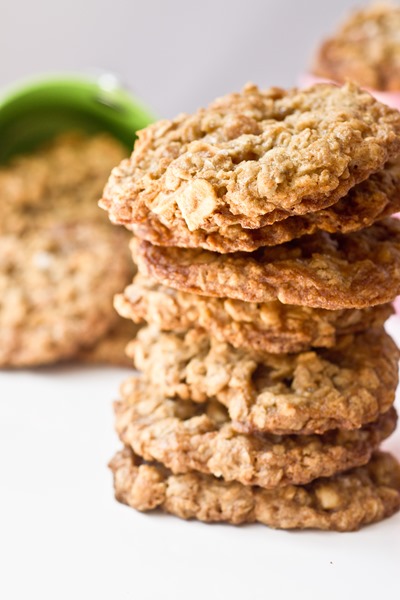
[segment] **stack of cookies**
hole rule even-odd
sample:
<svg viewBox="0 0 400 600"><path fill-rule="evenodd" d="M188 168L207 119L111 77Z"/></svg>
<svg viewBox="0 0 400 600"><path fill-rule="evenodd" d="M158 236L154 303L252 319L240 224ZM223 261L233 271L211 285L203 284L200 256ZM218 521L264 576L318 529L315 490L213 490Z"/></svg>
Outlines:
<svg viewBox="0 0 400 600"><path fill-rule="evenodd" d="M260 92L254 85L215 101L207 109L155 124L142 131L131 158L114 169L101 202L114 222L124 224L136 234L131 247L140 271L130 286L114 300L119 314L138 323L148 322L127 350L141 374L122 384L120 401L116 403L116 430L125 447L111 462L117 499L142 511L160 508L183 518L240 523L257 521L273 527L351 530L389 516L400 508L400 467L395 458L377 449L396 427L396 413L393 404L398 378L398 350L382 326L392 311L391 303L400 290L400 223L389 216L400 209L400 113L381 104L355 86L320 85L304 91L272 89Z"/></svg>

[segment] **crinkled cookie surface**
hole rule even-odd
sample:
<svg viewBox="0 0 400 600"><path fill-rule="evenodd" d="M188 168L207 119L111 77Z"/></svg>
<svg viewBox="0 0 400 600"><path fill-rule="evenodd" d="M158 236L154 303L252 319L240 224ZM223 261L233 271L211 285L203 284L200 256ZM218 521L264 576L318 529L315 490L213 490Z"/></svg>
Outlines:
<svg viewBox="0 0 400 600"><path fill-rule="evenodd" d="M140 132L132 157L113 170L100 205L109 212L112 221L128 225L146 223L150 211L169 230L184 222L190 232L202 231L210 233L236 225L246 228L256 229L293 215L302 215L333 205L355 185L383 168L386 162L400 152L400 114L380 103L353 85L342 86L318 85L304 91L272 89L263 91L250 84L240 93L230 94L215 101L206 109L202 109L193 115L182 115L171 121L160 121Z"/></svg>
<svg viewBox="0 0 400 600"><path fill-rule="evenodd" d="M182 475L175 475L156 463L146 464L133 454L130 449L126 448L112 459L110 466L114 476L115 495L118 500L140 511L148 511L158 508L184 519L196 519L207 522L227 522L235 524L258 522L274 528L287 529L314 529L344 531L354 531L365 525L383 520L398 511L400 507L400 467L395 457L378 451L367 465L327 479L319 479L305 486L290 486L269 490L233 482L228 483L214 477L194 472Z"/></svg>
<svg viewBox="0 0 400 600"><path fill-rule="evenodd" d="M304 215L293 216L256 229L247 229L238 224L221 227L217 231L209 232L200 228L193 231L189 230L183 218L176 213L174 223L170 228L163 224L158 215L147 210L147 218L130 227L138 237L160 246L173 246L191 248L202 248L222 253L241 251L250 252L264 246L274 246L317 231L326 231L330 233L350 233L364 228L400 210L400 164L398 160L386 164L384 169L371 175L368 179L350 189L346 195L330 207Z"/></svg>
<svg viewBox="0 0 400 600"><path fill-rule="evenodd" d="M367 423L377 420L380 414L387 412L394 401L398 378L398 362L399 352L395 344L382 328L344 337L332 349L323 349L295 354L278 354L258 353L235 349L229 344L216 341L200 330L190 330L186 334L160 333L154 326L142 329L127 350L134 360L135 366L143 372L143 378L150 383L159 394L202 403L214 398L226 406L235 430L247 432L267 432L279 434L300 434L323 433L331 429L356 429Z"/></svg>
<svg viewBox="0 0 400 600"><path fill-rule="evenodd" d="M367 463L380 442L394 431L397 419L395 410L391 409L376 422L361 429L350 431L333 431L322 435L300 436L249 435L238 433L234 430L224 407L218 402L211 400L201 405L185 400L169 399L158 394L156 389L137 378L130 378L121 387L122 400L115 403L116 429L122 442L146 460L157 461L171 469L174 474L186 473L194 470L222 478L226 481L238 481L245 485L256 485L269 488L291 484L305 484L319 477L326 477Z"/></svg>
<svg viewBox="0 0 400 600"><path fill-rule="evenodd" d="M207 250L157 247L145 241L133 240L131 247L141 272L163 284L183 291L208 296L224 297L257 303L278 300L282 303L333 310L355 308L360 309L392 301L400 294L400 222L393 218L387 218L366 229L346 235L321 232L273 247L260 249L252 253L241 252L222 255Z"/></svg>
<svg viewBox="0 0 400 600"><path fill-rule="evenodd" d="M224 298L207 297L183 292L163 286L138 273L132 283L120 294L115 295L114 304L119 315L138 323L148 322L161 330L181 332L194 327L201 327L221 342L228 342L237 348L276 353L290 353L303 351L315 347L331 347L335 345L337 336L360 331L373 327L380 327L393 312L391 303L361 310L353 309L335 311L283 304L278 301L273 301L266 303L252 303Z"/></svg>

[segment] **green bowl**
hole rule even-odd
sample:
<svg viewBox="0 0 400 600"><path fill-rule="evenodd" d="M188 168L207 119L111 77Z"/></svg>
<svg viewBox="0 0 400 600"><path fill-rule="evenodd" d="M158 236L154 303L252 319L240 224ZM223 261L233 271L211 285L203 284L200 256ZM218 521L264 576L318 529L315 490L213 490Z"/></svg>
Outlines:
<svg viewBox="0 0 400 600"><path fill-rule="evenodd" d="M145 127L156 119L150 111L129 93L118 85L115 78L111 75L104 74L96 79L92 79L78 76L68 77L53 77L27 83L8 92L0 100L0 164L5 162L14 155L31 151L44 142L63 132L77 130L89 133L108 132L123 143L128 149L132 148L138 130Z"/></svg>

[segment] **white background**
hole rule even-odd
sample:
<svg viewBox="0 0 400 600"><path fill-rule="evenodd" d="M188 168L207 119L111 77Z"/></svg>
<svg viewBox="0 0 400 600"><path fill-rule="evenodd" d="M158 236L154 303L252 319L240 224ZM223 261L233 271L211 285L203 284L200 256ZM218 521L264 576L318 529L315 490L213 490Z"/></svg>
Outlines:
<svg viewBox="0 0 400 600"><path fill-rule="evenodd" d="M111 402L127 372L114 369L90 369L71 366L0 374L0 600L95 600L222 599L352 599L399 598L400 573L400 515L354 534L273 532L259 525L240 528L187 523L169 516L142 515L113 502L111 477L105 465L119 445L112 430ZM0 87L41 72L86 71L101 68L113 71L161 116L172 116L181 111L190 111L223 93L238 89L249 79L261 85L293 85L299 73L305 68L320 37L329 32L351 2L314 0L180 1L66 0L0 1ZM400 432L388 444L400 456ZM394 318L391 325L400 334L400 319Z"/></svg>
<svg viewBox="0 0 400 600"><path fill-rule="evenodd" d="M161 116L171 117L182 111L191 111L219 95L239 89L249 80L263 86L291 86L296 82L298 74L306 67L321 37L331 32L348 8L362 3L348 0L205 0L51 0L0 0L0 86L36 73L104 68L115 72L146 102Z"/></svg>

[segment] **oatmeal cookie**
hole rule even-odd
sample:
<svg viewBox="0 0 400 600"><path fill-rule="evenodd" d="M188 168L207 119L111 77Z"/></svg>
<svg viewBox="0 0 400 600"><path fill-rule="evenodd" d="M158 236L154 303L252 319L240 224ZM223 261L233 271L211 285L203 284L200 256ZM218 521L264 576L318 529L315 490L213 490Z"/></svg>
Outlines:
<svg viewBox="0 0 400 600"><path fill-rule="evenodd" d="M305 486L289 486L267 490L259 487L245 486L237 482L225 482L215 477L194 472L177 476L156 463L147 464L133 454L130 449L126 448L114 457L109 465L113 473L116 499L142 512L158 508L184 519L194 518L207 522L225 522L236 524L258 522L274 528L287 529L314 529L344 531L354 531L365 525L380 521L390 516L400 509L400 464L388 453L376 452L368 464L330 478L321 478Z"/></svg>
<svg viewBox="0 0 400 600"><path fill-rule="evenodd" d="M162 463L175 474L187 473L193 470L223 478L226 481L238 481L245 485L256 485L269 488L291 484L305 484L319 477L327 477L344 470L366 464L381 441L391 435L395 429L397 418L395 410L391 409L376 422L361 429L350 431L333 431L320 436L316 435L304 436L248 435L235 432L225 408L217 401L211 400L201 405L185 400L169 399L160 395L151 387L136 377L128 380L121 387L122 400L115 404L116 430L124 445L132 447L134 452L145 459Z"/></svg>
<svg viewBox="0 0 400 600"><path fill-rule="evenodd" d="M349 79L367 88L384 91L400 91L400 7L393 5L385 5L379 4L354 12L338 30L332 38L326 40L322 45L315 58L312 70L315 75L335 81L342 82Z"/></svg>
<svg viewBox="0 0 400 600"><path fill-rule="evenodd" d="M282 304L278 301L257 304L224 298L207 297L178 291L161 285L139 274L122 293L115 296L114 305L120 315L137 323L147 322L156 326L161 330L181 332L194 327L202 327L220 342L228 342L237 348L276 353L287 353L300 352L313 347L331 347L335 345L337 336L360 331L373 327L380 327L394 311L390 303L362 310L352 309L334 311Z"/></svg>
<svg viewBox="0 0 400 600"><path fill-rule="evenodd" d="M250 252L264 246L274 246L308 234L312 234L320 230L332 233L350 233L364 228L400 210L400 161L387 164L384 169L372 175L366 180L352 188L347 195L330 207L302 216L293 216L256 229L247 229L237 225L230 225L210 233L200 228L192 232L188 228L185 221L177 214L173 227L169 228L162 223L157 215L148 210L146 219L130 227L137 236L156 245L192 248L202 248L221 253L243 251Z"/></svg>
<svg viewBox="0 0 400 600"><path fill-rule="evenodd" d="M222 255L204 250L159 247L136 239L131 242L132 250L141 272L167 286L187 292L208 296L237 299L248 302L263 303L278 300L282 303L334 310L355 308L360 309L393 301L400 292L400 223L397 219L387 218L361 231L346 235L321 232L273 247L260 249L251 254L241 252Z"/></svg>
<svg viewBox="0 0 400 600"><path fill-rule="evenodd" d="M97 221L107 224L103 211L99 210L97 204L110 171L126 154L124 147L106 133L90 137L80 133L68 133L59 136L34 153L16 157L8 164L0 168L0 187L2 191L0 234L17 233L21 235L27 230L37 227L52 226L56 215L60 222L82 220Z"/></svg>
<svg viewBox="0 0 400 600"><path fill-rule="evenodd" d="M202 109L193 115L181 115L172 121L159 121L140 132L132 156L114 169L99 205L108 211L112 222L146 227L150 211L166 229L182 231L183 222L188 231L213 233L237 225L243 228L256 229L293 215L303 215L333 205L355 185L383 168L386 162L400 152L400 115L351 84L341 87L325 84L300 91L296 89L286 91L275 88L262 92L255 85L249 85L241 92L219 98L206 109Z"/></svg>
<svg viewBox="0 0 400 600"><path fill-rule="evenodd" d="M129 344L127 351L132 357L136 366L158 394L201 403L214 398L226 406L235 429L244 432L267 432L279 434L321 434L331 429L356 429L375 420L389 409L394 401L398 378L398 348L382 328L340 338L335 348L292 354L274 354L250 352L233 348L230 344L218 342L202 330L189 330L186 334L160 333L156 328L146 327L139 332L137 339Z"/></svg>
<svg viewBox="0 0 400 600"><path fill-rule="evenodd" d="M93 345L115 327L118 320L112 309L112 296L128 283L133 273L128 247L129 233L112 227L96 204L112 166L124 156L125 151L121 144L108 135L87 136L77 133L69 133L58 137L42 148L29 155L17 157L0 169L0 185L2 192L0 211L0 366L32 366L75 357L82 349ZM96 351L99 358L100 346Z"/></svg>
<svg viewBox="0 0 400 600"><path fill-rule="evenodd" d="M113 297L116 291L125 285L132 271L127 248L124 253L124 232L96 222L76 222L62 223L56 218L52 226L38 227L24 233L24 237L14 234L0 235L0 366L33 366L72 357L80 348L93 344L115 325L118 318L112 307Z"/></svg>

